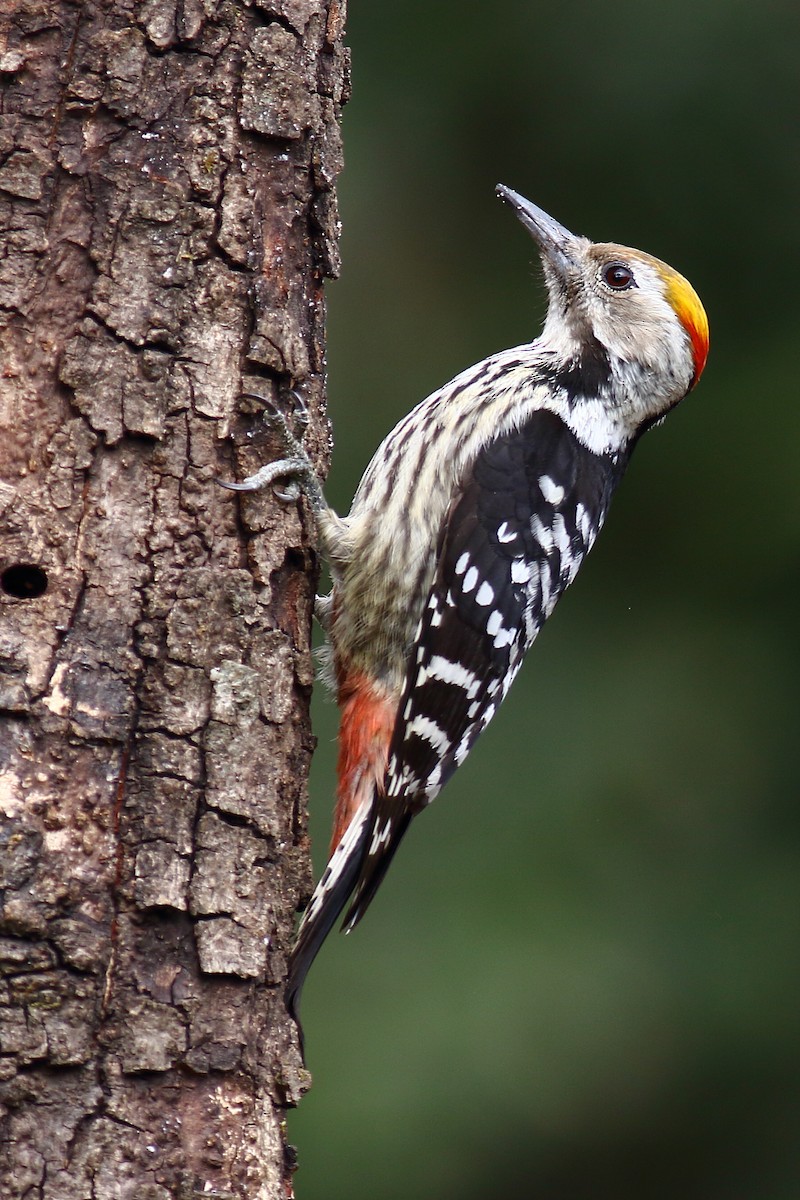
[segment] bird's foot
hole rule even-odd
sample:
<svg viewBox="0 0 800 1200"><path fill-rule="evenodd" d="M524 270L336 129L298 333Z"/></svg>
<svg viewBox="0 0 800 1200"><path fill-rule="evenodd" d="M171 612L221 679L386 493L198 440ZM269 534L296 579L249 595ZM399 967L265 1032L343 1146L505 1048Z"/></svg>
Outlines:
<svg viewBox="0 0 800 1200"><path fill-rule="evenodd" d="M229 490L241 492L260 491L282 480L287 481L285 486L273 489L277 498L286 502L295 501L302 492L306 495L314 511L318 512L327 508L320 483L311 461L300 440L293 431L285 415L270 398L255 392L248 391L241 394L245 397L258 400L263 406L263 419L268 428L278 436L284 445L285 456L264 465L257 471L240 482L233 482L217 479L218 484ZM297 391L293 390L291 394L296 403L292 416L304 433L310 421L306 404Z"/></svg>

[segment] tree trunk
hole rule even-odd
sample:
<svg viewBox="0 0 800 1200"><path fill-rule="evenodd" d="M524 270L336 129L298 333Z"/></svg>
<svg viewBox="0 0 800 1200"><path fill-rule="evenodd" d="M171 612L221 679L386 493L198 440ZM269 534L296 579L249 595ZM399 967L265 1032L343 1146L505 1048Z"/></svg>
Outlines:
<svg viewBox="0 0 800 1200"><path fill-rule="evenodd" d="M338 118L346 81L342 5L336 0L5 0L0 18L0 710L0 1196L52 1200L291 1196L290 1161L280 1117L307 1083L281 991L295 911L309 891L304 792L309 761L310 626L315 564L307 509L266 494L236 498L213 483L251 470L278 451L253 404L239 398L249 388L282 405L298 387L312 418L305 442L320 468L325 468L323 277L337 270L335 177L340 165Z"/></svg>

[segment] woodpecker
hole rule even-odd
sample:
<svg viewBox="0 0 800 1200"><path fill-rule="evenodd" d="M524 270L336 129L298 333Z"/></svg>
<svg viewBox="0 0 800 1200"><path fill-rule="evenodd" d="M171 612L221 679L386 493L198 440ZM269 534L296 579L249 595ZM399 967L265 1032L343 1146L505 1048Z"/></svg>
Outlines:
<svg viewBox="0 0 800 1200"><path fill-rule="evenodd" d="M688 393L703 372L708 350L707 316L691 284L668 265L640 251L576 236L518 193L500 184L496 193L512 207L539 247L549 307L540 338L497 354L467 369L412 410L384 440L365 471L347 517L339 517L327 504L304 448L276 413L288 454L234 487L249 491L289 478L304 490L315 514L322 550L331 565L332 591L317 608L329 638L341 715L337 801L330 858L305 912L291 959L286 1002L296 1019L304 978L319 948L349 898L343 929L353 929L369 905L413 817L433 801L466 756L506 695L530 646L591 548L637 441Z"/></svg>

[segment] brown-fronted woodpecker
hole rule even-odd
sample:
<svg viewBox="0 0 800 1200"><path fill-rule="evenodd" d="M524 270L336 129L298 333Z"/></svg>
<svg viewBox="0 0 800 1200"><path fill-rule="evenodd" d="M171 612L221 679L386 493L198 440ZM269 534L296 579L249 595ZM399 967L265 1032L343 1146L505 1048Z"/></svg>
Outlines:
<svg viewBox="0 0 800 1200"><path fill-rule="evenodd" d="M321 548L331 566L332 592L318 607L330 641L341 717L336 812L330 858L303 917L291 960L286 999L295 1017L308 966L349 898L345 930L362 919L412 818L434 800L499 708L542 625L574 577L605 519L610 501L640 436L680 402L699 379L708 351L708 322L701 302L688 281L666 264L637 250L576 236L514 191L499 185L497 194L511 206L538 245L547 286L548 310L542 334L534 342L495 354L468 369L413 409L383 441L366 470L347 517L339 517L327 504L308 457L281 417L275 414L288 454L234 487L250 490L293 478L305 492L315 513Z"/></svg>

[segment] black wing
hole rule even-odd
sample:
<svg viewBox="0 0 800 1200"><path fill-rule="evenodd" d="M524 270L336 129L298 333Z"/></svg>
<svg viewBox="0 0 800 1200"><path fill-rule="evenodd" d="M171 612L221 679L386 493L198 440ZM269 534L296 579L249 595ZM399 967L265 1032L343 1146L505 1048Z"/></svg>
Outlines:
<svg viewBox="0 0 800 1200"><path fill-rule="evenodd" d="M413 813L432 801L464 758L502 701L537 633L577 571L604 520L612 493L626 465L621 457L599 456L584 447L564 422L552 412L537 411L522 428L493 441L480 452L451 507L442 534L433 584L419 625L389 753L385 794L375 799L371 831L355 895L344 922L349 929L361 918L386 870Z"/></svg>

